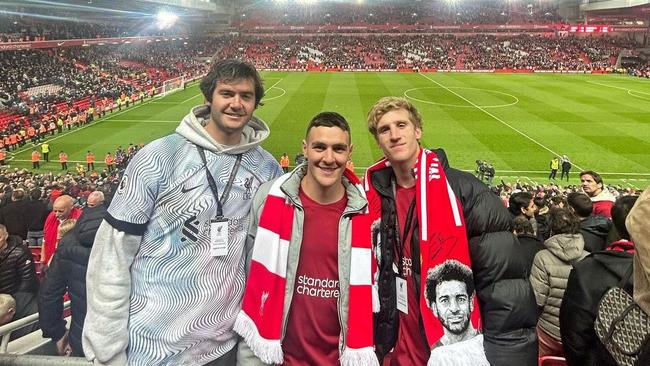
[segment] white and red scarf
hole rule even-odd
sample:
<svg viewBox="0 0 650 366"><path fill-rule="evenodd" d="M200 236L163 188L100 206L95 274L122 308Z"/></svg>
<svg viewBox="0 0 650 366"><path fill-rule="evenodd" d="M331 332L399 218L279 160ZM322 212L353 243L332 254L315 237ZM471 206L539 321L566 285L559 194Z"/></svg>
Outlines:
<svg viewBox="0 0 650 366"><path fill-rule="evenodd" d="M428 306L425 297L426 275L430 269L448 260L454 260L471 267L466 229L461 205L448 182L442 164L434 152L421 148L418 159L414 167L416 182L416 208L420 234L420 258L421 268L420 295L419 304L425 332L430 347L436 344L444 334L443 326ZM378 194L370 182L371 173L391 166L387 159L382 159L367 169L364 183L373 221L381 218L381 201ZM471 315L471 321L475 328L480 329L480 314L477 299L474 295L474 309Z"/></svg>
<svg viewBox="0 0 650 366"><path fill-rule="evenodd" d="M234 330L242 336L255 355L263 362L269 364L283 364L283 352L281 343L283 320L283 309L291 304L285 304L286 275L288 254L293 227L294 207L280 188L292 173L288 173L280 177L273 183L267 196L260 218L255 240L249 275L244 294L242 308L236 319ZM340 359L342 366L378 366L373 343L373 295L372 280L375 263L372 259L370 233L370 216L367 212L354 215L351 221L351 252L349 298L346 343ZM363 196L363 190L357 177L347 169L344 175Z"/></svg>

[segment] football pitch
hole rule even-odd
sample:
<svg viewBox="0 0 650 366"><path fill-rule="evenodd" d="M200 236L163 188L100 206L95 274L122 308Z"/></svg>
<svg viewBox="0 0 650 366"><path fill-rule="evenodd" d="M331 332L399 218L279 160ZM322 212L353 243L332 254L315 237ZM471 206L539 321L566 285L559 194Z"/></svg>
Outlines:
<svg viewBox="0 0 650 366"><path fill-rule="evenodd" d="M264 72L263 76L267 93L255 114L269 124L272 133L263 146L277 157L286 151L292 159L299 152L308 121L320 111L337 111L351 123L353 148L352 157L359 175L364 168L383 155L366 128L366 115L371 105L384 96L404 96L412 100L423 116L422 146L445 149L453 167L474 171L476 159L489 161L496 169L496 180L532 182L546 182L551 158L557 154L567 154L573 164L570 184L578 184L577 172L588 169L602 173L606 183L616 183L626 187L646 188L650 183L650 81L621 75L539 74L500 74L353 72L322 73L302 72ZM145 143L172 132L191 107L203 103L203 98L196 83L184 90L112 113L90 125L50 137L51 163L41 164L43 171L58 171L57 155L60 150L67 152L71 161L83 161L87 150L93 151L100 163L107 151L114 152L118 145ZM14 152L12 167L31 168L30 157L32 146L28 146Z"/></svg>

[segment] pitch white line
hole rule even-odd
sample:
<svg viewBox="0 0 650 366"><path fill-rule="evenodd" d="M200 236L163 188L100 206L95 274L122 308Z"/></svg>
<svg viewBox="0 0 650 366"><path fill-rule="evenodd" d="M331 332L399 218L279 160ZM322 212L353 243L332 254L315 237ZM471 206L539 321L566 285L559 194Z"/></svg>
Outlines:
<svg viewBox="0 0 650 366"><path fill-rule="evenodd" d="M561 155L547 147L531 137L494 115L480 106L440 83L433 79L422 73L418 73L423 77L441 87L451 93L462 99L482 112L486 114L502 124L508 127L539 146L548 151L551 152L554 156L561 157ZM573 164L576 168L582 171L583 169L574 163Z"/></svg>
<svg viewBox="0 0 650 366"><path fill-rule="evenodd" d="M549 175L551 169L547 170L505 170L497 169L497 172L500 176L508 177L500 173L513 173L517 174L522 173L533 173ZM600 175L612 175L635 176L649 176L650 178L650 173L644 173L622 172L599 172ZM364 171L369 167L365 166L356 166L355 169L364 170ZM460 169L460 170L473 173L476 170L472 169ZM579 171L573 171L569 172L573 175L579 174ZM646 179L642 179L643 181L648 180ZM632 178L627 180L633 180ZM520 174L516 176L521 176Z"/></svg>
<svg viewBox="0 0 650 366"><path fill-rule="evenodd" d="M650 93L639 91L628 88L621 87L610 85L605 84L591 81L587 80L586 82L592 84L598 85L606 87L618 89L627 91L629 93L630 91L641 94L648 95L650 96ZM646 98L641 98L644 99Z"/></svg>
<svg viewBox="0 0 650 366"><path fill-rule="evenodd" d="M260 101L262 102L265 102L273 100L281 97L285 95L286 93L287 92L283 89L278 87L277 89L281 90L282 92L282 94L281 95L269 98L264 98ZM267 91L272 89L284 79L282 78L281 78L270 87L265 90Z"/></svg>
<svg viewBox="0 0 650 366"><path fill-rule="evenodd" d="M94 126L100 123L110 120L115 117L127 112L132 111L146 104L153 102L154 100L151 99L149 100L125 109L114 114L109 115L99 119L93 122L64 133L59 134L55 137L46 140L43 142L48 142L53 141L84 129L90 127ZM19 154L26 151L33 149L33 146L30 146L19 150L13 153L13 155Z"/></svg>
<svg viewBox="0 0 650 366"><path fill-rule="evenodd" d="M178 104L183 104L193 99L198 97L202 97L204 95L200 93L198 94L193 96L189 98L188 98L180 103Z"/></svg>
<svg viewBox="0 0 650 366"><path fill-rule="evenodd" d="M180 120L134 120L116 119L112 119L111 122L120 122L125 123L129 122L134 123L174 123L176 124L180 123Z"/></svg>

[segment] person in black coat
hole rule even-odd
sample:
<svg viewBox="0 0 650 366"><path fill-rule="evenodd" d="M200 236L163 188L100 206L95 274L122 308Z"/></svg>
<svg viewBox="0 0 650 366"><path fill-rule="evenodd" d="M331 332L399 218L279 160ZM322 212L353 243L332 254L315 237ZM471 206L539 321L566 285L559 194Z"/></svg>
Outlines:
<svg viewBox="0 0 650 366"><path fill-rule="evenodd" d="M517 237L522 248L524 258L528 264L529 272L532 267L535 255L541 250L545 249L544 245L535 235L531 222L525 217L520 216L520 217L515 218L513 232Z"/></svg>
<svg viewBox="0 0 650 366"><path fill-rule="evenodd" d="M86 276L88 261L96 233L107 212L105 205L86 208L72 230L62 237L54 255L38 298L41 326L43 337L50 338L57 343L58 352L62 355L67 353L75 356L83 356L82 340L82 334L86 311ZM62 318L63 308L63 296L67 289L70 297L72 318L69 336L65 326L65 322ZM66 351L69 343L70 351Z"/></svg>
<svg viewBox="0 0 650 366"><path fill-rule="evenodd" d="M580 229L585 242L585 250L591 253L604 250L607 243L607 237L613 223L607 218L603 216L596 216L592 215L593 208L593 204L591 200L586 194L574 192L567 195L567 203L570 209L580 220Z"/></svg>
<svg viewBox="0 0 650 366"><path fill-rule="evenodd" d="M24 190L18 189L12 192L11 197L11 201L4 207L0 211L0 224L3 224L6 228L9 235L14 235L18 236L24 241L27 237L28 226L31 215L29 211L28 202L25 198Z"/></svg>
<svg viewBox="0 0 650 366"><path fill-rule="evenodd" d="M430 345L423 339L422 318L417 319L420 326L414 326L411 311L407 314L397 309L397 287L396 276L403 276L408 289L410 281L414 290L400 296L415 299L422 298L418 292L427 275L420 266L420 224L416 214L406 236L401 233L397 217L400 211L405 213L404 223L409 222L408 208L417 206L403 199L396 203L398 186L408 189L415 187L414 168L421 154L422 118L414 105L404 98L386 97L376 102L368 113L368 128L390 164L380 168L369 169L364 183L375 188L368 205L375 211L379 208L380 219L373 223L372 238L378 260L378 290L380 310L375 316L374 329L375 350L381 364L396 345L403 346L398 354L393 351L389 356L392 364L403 355L409 357L416 353L419 361ZM435 179L440 169L444 169L447 181L462 211L475 287L482 323L483 345L487 361L493 366L536 366L538 362L538 345L536 333L537 313L535 298L528 276L530 265L526 263L521 245L514 235L512 218L498 197L484 184L471 174L450 167L443 149L435 149L436 166L429 166L429 179ZM410 247L411 266L404 271L404 256L396 266L396 252L407 253L402 249ZM407 330L408 336L399 337L403 329ZM408 326L401 328L402 317Z"/></svg>
<svg viewBox="0 0 650 366"><path fill-rule="evenodd" d="M37 303L38 283L36 276L35 269L31 254L27 248L22 244L22 240L16 236L9 236L4 225L0 225L0 293L8 294L14 297L16 301L16 311L13 320L17 320L37 312ZM12 333L11 339L15 339L38 329L38 323L24 328Z"/></svg>
<svg viewBox="0 0 650 366"><path fill-rule="evenodd" d="M595 252L576 264L569 277L566 289L560 310L560 328L565 357L569 366L616 366L616 363L595 333L594 326L598 305L602 297L609 288L620 286L632 295L633 282L632 267L634 247L629 234L625 226L625 220L638 196L625 196L618 199L612 208L612 219L621 239L609 245L605 251Z"/></svg>
<svg viewBox="0 0 650 366"><path fill-rule="evenodd" d="M45 221L49 213L46 203L41 198L41 189L35 188L30 191L30 198L27 203L30 220L28 220L27 233L27 238L30 246L38 246L42 245L43 239L43 230Z"/></svg>

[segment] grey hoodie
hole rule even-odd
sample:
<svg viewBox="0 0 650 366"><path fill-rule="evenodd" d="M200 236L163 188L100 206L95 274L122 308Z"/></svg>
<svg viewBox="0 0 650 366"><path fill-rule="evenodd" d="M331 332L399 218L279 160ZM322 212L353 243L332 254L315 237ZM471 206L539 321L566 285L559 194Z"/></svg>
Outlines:
<svg viewBox="0 0 650 366"><path fill-rule="evenodd" d="M254 116L244 128L239 144L234 146L223 145L214 140L208 133L204 126L209 123L210 113L210 107L207 105L201 105L193 108L183 119L180 124L176 129L177 133L193 143L213 152L229 154L240 154L258 146L269 136L270 130L268 126L260 119Z"/></svg>
<svg viewBox="0 0 650 366"><path fill-rule="evenodd" d="M248 123L237 146L225 146L217 143L203 127L209 120L209 106L197 106L183 119L175 133L152 142L139 151L129 164L109 209L108 216L99 228L89 261L87 276L88 309L83 334L83 346L86 356L96 364L135 365L202 365L221 357L235 346L238 338L231 328L239 310L245 282L244 249L248 216L253 196L260 185L280 175L282 170L274 157L259 146L270 132L265 123L255 118ZM217 201L207 182L206 167L215 180L224 215L228 220L227 255L215 256L211 254L211 220L217 216ZM200 158L197 145L206 149L206 165Z"/></svg>

